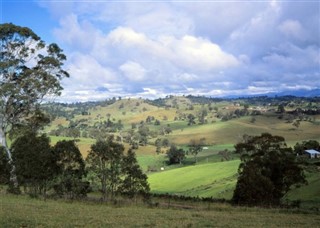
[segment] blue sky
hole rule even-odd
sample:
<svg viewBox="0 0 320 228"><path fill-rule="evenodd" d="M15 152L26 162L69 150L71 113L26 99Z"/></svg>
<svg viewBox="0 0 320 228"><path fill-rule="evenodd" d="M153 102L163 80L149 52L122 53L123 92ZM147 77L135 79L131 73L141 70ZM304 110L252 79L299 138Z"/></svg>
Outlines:
<svg viewBox="0 0 320 228"><path fill-rule="evenodd" d="M65 67L72 77L62 81L64 89L59 101L82 101L104 99L116 96L156 98L171 94L186 94L213 96L246 95L288 91L320 89L320 1L314 1L185 1L56 1L11 1L1 0L1 23L10 22L33 29L47 43L55 42L63 49L68 58Z"/></svg>

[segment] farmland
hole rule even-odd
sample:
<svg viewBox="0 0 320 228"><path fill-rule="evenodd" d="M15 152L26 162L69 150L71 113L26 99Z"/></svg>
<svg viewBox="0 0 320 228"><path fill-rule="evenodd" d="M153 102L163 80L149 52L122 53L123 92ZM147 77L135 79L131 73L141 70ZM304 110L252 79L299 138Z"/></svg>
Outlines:
<svg viewBox="0 0 320 228"><path fill-rule="evenodd" d="M171 96L166 98L153 101L138 99L114 99L105 102L73 105L54 105L45 107L51 115L56 117L44 131L51 135L52 144L62 139L71 139L64 130L72 128L80 129L77 143L84 157L86 157L91 145L95 142L97 135L102 134L104 138L109 134L113 135L125 145L126 149L130 147L133 141L141 145L135 150L139 162L143 170L148 174L152 193L166 193L178 195L221 198L230 199L237 179L237 171L239 163L238 156L232 152L235 144L241 141L243 135L258 135L264 132L282 136L286 139L287 144L292 147L298 142L306 140L320 140L320 114L309 115L302 113L296 113L295 110L318 110L320 102L316 99L288 97L278 98L256 98L223 100L219 99L211 99L200 97L177 97ZM188 154L182 164L168 165L166 154L169 146L161 146L160 152L156 152L155 140L165 140L187 151L190 141L203 139L207 149L201 151L198 155L196 165L192 155ZM315 190L320 184L314 173L308 173L309 185L293 191L287 196L291 199L299 199L300 195L304 199L319 202L317 194ZM145 141L141 141L140 129L148 129ZM196 123L190 124L189 115L193 115ZM285 107L285 112L280 114L277 110L281 106ZM52 134L53 130L62 129L62 131ZM201 122L201 113L206 114ZM60 114L56 115L54 111L58 109ZM116 123L120 123L121 128L117 128ZM165 132L164 128L170 128L169 132ZM220 151L226 151L227 157ZM298 126L294 125L295 121L299 122Z"/></svg>
<svg viewBox="0 0 320 228"><path fill-rule="evenodd" d="M1 208L0 213L1 225L6 227L77 226L110 226L125 227L133 225L137 227L205 227L211 226L269 227L278 226L306 227L315 226L320 222L317 218L320 205L319 185L320 187L319 168L316 160L304 171L309 184L292 189L285 195L283 202L299 202L299 209L271 209L240 207L233 206L228 202L232 197L238 177L237 171L240 163L239 154L234 154L234 145L242 141L244 135L258 135L265 132L284 137L291 148L298 142L320 139L320 114L296 114L294 110L309 107L318 109L320 103L300 98L289 102L284 113L279 113L276 108L285 101L280 99L263 101L247 100L218 100L203 103L201 98L169 97L159 101L147 101L140 99L126 99L69 105L65 104L48 104L43 108L52 118L51 123L41 131L48 134L53 145L62 140L75 140L84 158L86 158L91 147L99 138L105 138L111 135L125 147L125 152L134 145L139 164L147 177L153 196L147 204L141 200L129 200L121 197L112 201L100 202L99 183L92 183L93 192L89 193L88 198L78 201L43 199L33 199L23 195L17 196L5 194L5 187L0 187ZM185 151L185 157L180 163L169 164L166 153L172 144ZM202 149L196 156L189 151L191 141L202 142ZM200 199L209 199L214 201L205 202ZM190 200L185 201L178 197L185 197ZM156 145L161 142L160 148Z"/></svg>

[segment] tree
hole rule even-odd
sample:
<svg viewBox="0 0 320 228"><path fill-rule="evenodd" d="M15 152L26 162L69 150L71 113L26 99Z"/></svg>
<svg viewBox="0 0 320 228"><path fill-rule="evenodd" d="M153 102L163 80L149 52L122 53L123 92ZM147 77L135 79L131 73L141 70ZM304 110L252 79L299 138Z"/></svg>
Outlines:
<svg viewBox="0 0 320 228"><path fill-rule="evenodd" d="M162 141L162 143L161 143L163 147L169 147L170 146L170 142L168 138L163 138Z"/></svg>
<svg viewBox="0 0 320 228"><path fill-rule="evenodd" d="M88 165L88 169L97 174L101 184L101 189L103 200L105 200L107 196L107 189L109 188L110 193L112 198L120 181L120 166L121 160L123 156L124 146L120 144L113 141L113 137L110 137L106 140L99 140L91 146L91 149L88 155L86 160Z"/></svg>
<svg viewBox="0 0 320 228"><path fill-rule="evenodd" d="M158 155L161 151L162 143L160 138L158 138L155 140L156 152Z"/></svg>
<svg viewBox="0 0 320 228"><path fill-rule="evenodd" d="M196 124L195 121L195 116L192 114L188 114L187 119L188 117L188 125L190 126Z"/></svg>
<svg viewBox="0 0 320 228"><path fill-rule="evenodd" d="M279 104L281 105L278 105L277 112L280 113L285 113L285 108L283 104Z"/></svg>
<svg viewBox="0 0 320 228"><path fill-rule="evenodd" d="M206 116L208 115L208 111L207 109L203 107L199 113L198 114L198 119L200 124L205 124L206 122Z"/></svg>
<svg viewBox="0 0 320 228"><path fill-rule="evenodd" d="M136 158L136 156L133 150L129 148L127 155L123 158L122 165L122 173L124 176L124 178L120 187L120 191L124 194L128 195L131 199L132 198L139 194L145 196L145 197L149 195L150 189L149 185L147 181L147 175L144 174L141 169Z"/></svg>
<svg viewBox="0 0 320 228"><path fill-rule="evenodd" d="M189 147L189 151L193 156L194 154L194 159L196 164L197 162L197 157L198 153L202 151L203 149L205 138L203 138L198 141L194 139L190 140L190 142L188 146Z"/></svg>
<svg viewBox="0 0 320 228"><path fill-rule="evenodd" d="M36 107L36 108L32 114L24 118L24 119L23 123L18 123L13 126L9 133L9 138L12 139L31 133L37 134L39 130L42 130L46 125L50 123L50 119L48 115L44 113L40 110L40 107Z"/></svg>
<svg viewBox="0 0 320 228"><path fill-rule="evenodd" d="M5 149L8 158L8 162L11 164L10 179L14 187L18 188L18 183L16 175L16 167L11 163L13 162L12 155L7 143L7 135L10 130L15 125L23 122L23 118L32 113L39 102L47 95L59 95L62 88L59 83L62 78L69 76L67 72L62 69L63 63L66 59L66 57L61 49L55 44L46 45L31 29L10 24L0 24L0 44L1 48L0 65L0 94L1 98L0 103L0 143Z"/></svg>
<svg viewBox="0 0 320 228"><path fill-rule="evenodd" d="M178 149L175 145L171 145L169 149L167 151L167 155L169 159L169 164L174 164L179 163L180 165L185 158L185 151L182 149Z"/></svg>
<svg viewBox="0 0 320 228"><path fill-rule="evenodd" d="M8 184L10 176L10 169L8 161L4 147L1 146L0 149L0 184Z"/></svg>
<svg viewBox="0 0 320 228"><path fill-rule="evenodd" d="M294 151L296 154L303 155L305 150L312 149L316 150L320 150L320 143L318 141L314 140L310 140L308 141L304 141L300 143L296 143L296 145L294 147Z"/></svg>
<svg viewBox="0 0 320 228"><path fill-rule="evenodd" d="M35 133L31 132L19 137L14 141L11 148L14 165L16 166L16 173L21 186L24 186L25 190L28 190L29 194L35 196L41 193L45 195L47 190L49 189L49 183L56 176L58 172L58 168L56 162L56 157L53 152L50 145L50 139L45 135L37 136Z"/></svg>
<svg viewBox="0 0 320 228"><path fill-rule="evenodd" d="M264 133L259 136L246 136L244 141L235 145L236 153L240 154L241 163L238 170L239 175L232 201L237 204L258 205L279 205L284 195L294 186L306 183L302 168L297 161L296 157L291 148L288 148L283 137L279 136L273 136L268 133Z"/></svg>
<svg viewBox="0 0 320 228"><path fill-rule="evenodd" d="M58 170L58 175L57 182L54 187L55 190L58 195L66 195L70 198L75 198L82 197L86 196L87 192L89 192L89 186L88 182L85 182L81 179L86 176L85 164L82 156L79 149L74 140L70 140L68 141L65 140L57 142L53 149L57 162Z"/></svg>

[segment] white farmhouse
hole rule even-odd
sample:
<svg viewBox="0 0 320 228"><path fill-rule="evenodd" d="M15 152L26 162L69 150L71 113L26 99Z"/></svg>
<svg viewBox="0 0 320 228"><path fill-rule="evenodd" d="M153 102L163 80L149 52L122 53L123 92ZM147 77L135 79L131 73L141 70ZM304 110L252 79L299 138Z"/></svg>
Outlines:
<svg viewBox="0 0 320 228"><path fill-rule="evenodd" d="M310 158L320 158L320 152L317 151L312 149L308 149L310 150L305 150L305 153L309 155Z"/></svg>

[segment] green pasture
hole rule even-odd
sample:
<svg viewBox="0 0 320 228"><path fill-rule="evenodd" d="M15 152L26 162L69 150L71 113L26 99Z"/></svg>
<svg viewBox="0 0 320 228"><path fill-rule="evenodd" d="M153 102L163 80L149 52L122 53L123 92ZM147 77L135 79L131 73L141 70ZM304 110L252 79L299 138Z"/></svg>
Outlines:
<svg viewBox="0 0 320 228"><path fill-rule="evenodd" d="M304 121L301 121L299 128L295 128L292 124L288 123L275 117L264 116L255 116L256 120L254 124L250 122L251 117L245 117L233 119L225 122L220 121L213 123L202 125L194 125L186 127L182 129L176 129L173 133L168 136L171 140L177 144L188 144L191 139L195 139L206 138L206 143L210 145L219 144L234 144L240 141L244 134L253 135L258 135L265 132L268 132L274 135L282 136L289 142L295 143L295 142L312 139L320 140L320 134L319 127L312 123Z"/></svg>
<svg viewBox="0 0 320 228"><path fill-rule="evenodd" d="M154 155L141 155L137 156L137 160L138 160L140 167L141 165L142 170L147 171L149 167L150 168L153 169L156 171L160 171L161 167L167 166L166 165L166 160L167 160L166 156L162 154L157 156L155 152Z"/></svg>
<svg viewBox="0 0 320 228"><path fill-rule="evenodd" d="M156 155L156 149L153 144L156 138L149 137L149 144L145 146L140 146L136 151L138 161L144 172L147 172L152 192L159 193L166 193L193 196L223 198L230 199L236 182L236 175L239 163L238 156L232 153L230 157L231 161L226 161L218 152L227 149L233 152L235 144L241 141L244 134L251 135L259 135L265 132L284 137L288 145L293 147L297 142L313 139L320 141L320 132L319 127L320 115L314 116L314 122L301 121L298 128L294 127L291 123L287 123L285 119L279 119L279 114L269 112L254 117L256 121L252 122L252 116L231 119L225 122L215 118L215 111L208 112L208 123L203 125L197 124L188 127L188 120L173 120L180 113L196 115L203 107L207 108L207 105L194 105L194 110L187 110L191 105L185 97L170 99L167 104L179 106L179 108L171 108L157 107L149 104L140 99L123 99L105 107L98 106L89 110L90 116L76 116L75 119L88 119L88 123L93 125L95 122L107 120L107 114L111 114L111 119L116 121L121 120L125 130L131 129L131 124L146 120L147 116L153 116L161 122L161 126L156 126L152 123L147 125L151 131L159 131L161 127L169 125L173 132L168 135L158 135L157 138L168 138L170 142L175 144L187 151L190 140L204 138L208 148L201 151L197 156L197 164L194 166L194 157L189 153L181 165L168 165L165 153L168 148L162 148L162 153ZM313 203L320 203L320 187L319 173L307 174L309 185L290 191L287 197L294 200L299 199ZM85 158L95 140L81 137L77 143ZM229 102L221 102L210 105L218 108L219 112L226 113L238 108ZM55 129L59 125L68 126L68 121L63 118L58 118L52 122L47 130ZM51 136L52 145L60 140L73 138ZM126 151L130 145L125 145ZM162 166L165 171L160 171ZM119 107L123 104L123 108Z"/></svg>
<svg viewBox="0 0 320 228"><path fill-rule="evenodd" d="M310 172L306 172L306 176L308 183L307 185L304 185L298 188L293 189L287 194L286 198L290 199L291 200L301 200L302 204L306 204L308 206L314 206L319 207L320 203L320 171L318 170L319 171Z"/></svg>
<svg viewBox="0 0 320 228"><path fill-rule="evenodd" d="M156 152L156 148L150 145L145 147L140 147L136 151L138 161L143 170L146 171L148 170L148 167L154 169L154 171L159 171L163 166L166 170L173 169L190 165L194 165L195 161L193 154L187 154L185 159L181 164L171 165L167 165L168 159L166 156L166 151L170 148L163 148L162 153L158 154ZM228 149L230 153L230 159L237 159L239 155L237 155L232 152L234 148L234 144L223 144L219 145L207 146L207 149L203 149L197 156L197 164L205 164L215 162L219 162L225 160L222 156L217 153L223 150ZM186 152L189 149L187 145L183 145L182 147Z"/></svg>
<svg viewBox="0 0 320 228"><path fill-rule="evenodd" d="M193 196L222 198L228 190L231 194L226 194L230 196L233 195L231 191L234 187L237 171L239 164L239 160L234 160L232 161L222 162L203 164L199 164L192 166L183 167L166 171L166 170L156 173L149 174L148 179L152 192L157 193L164 193Z"/></svg>

